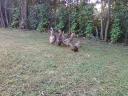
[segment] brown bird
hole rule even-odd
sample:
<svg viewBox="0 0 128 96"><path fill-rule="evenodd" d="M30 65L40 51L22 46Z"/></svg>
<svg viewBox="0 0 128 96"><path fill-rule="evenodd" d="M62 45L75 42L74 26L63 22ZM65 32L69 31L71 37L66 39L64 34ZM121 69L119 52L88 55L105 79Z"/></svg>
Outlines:
<svg viewBox="0 0 128 96"><path fill-rule="evenodd" d="M65 33L65 38L70 38L70 37L72 33L70 32L66 34Z"/></svg>
<svg viewBox="0 0 128 96"><path fill-rule="evenodd" d="M63 37L64 39L63 34L63 33L60 29L59 32L59 33L57 37L56 43L59 47L63 42Z"/></svg>
<svg viewBox="0 0 128 96"><path fill-rule="evenodd" d="M69 46L69 43L72 41L75 34L73 33L71 33L70 38L68 38L64 40L63 39L63 44L67 46Z"/></svg>
<svg viewBox="0 0 128 96"><path fill-rule="evenodd" d="M78 52L80 47L80 41L77 41L75 44L71 42L69 44L70 49L75 52Z"/></svg>
<svg viewBox="0 0 128 96"><path fill-rule="evenodd" d="M73 45L76 46L78 48L80 48L80 41L78 41Z"/></svg>
<svg viewBox="0 0 128 96"><path fill-rule="evenodd" d="M56 34L55 36L54 31L52 27L50 30L50 35L49 40L50 44L51 44L55 43L56 39Z"/></svg>

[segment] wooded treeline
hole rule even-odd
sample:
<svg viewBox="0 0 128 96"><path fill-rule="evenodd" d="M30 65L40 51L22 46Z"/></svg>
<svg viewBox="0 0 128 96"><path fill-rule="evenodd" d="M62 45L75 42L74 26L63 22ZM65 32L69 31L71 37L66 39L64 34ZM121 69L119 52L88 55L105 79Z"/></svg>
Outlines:
<svg viewBox="0 0 128 96"><path fill-rule="evenodd" d="M0 27L6 27L4 28L11 27L15 28L28 29L37 30L41 32L45 32L46 31L52 27L56 30L60 30L59 29L68 33L69 32L74 32L80 36L83 36L89 38L94 38L99 39L103 41L115 43L118 42L123 42L128 45L128 1L126 0L97 0L97 2L93 3L90 2L94 0L0 0ZM101 6L100 10L96 8L97 5Z"/></svg>

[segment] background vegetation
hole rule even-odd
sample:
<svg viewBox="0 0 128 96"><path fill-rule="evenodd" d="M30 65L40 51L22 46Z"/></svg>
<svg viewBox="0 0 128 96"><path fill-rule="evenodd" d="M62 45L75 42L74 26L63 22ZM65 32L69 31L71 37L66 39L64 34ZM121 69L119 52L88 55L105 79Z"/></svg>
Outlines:
<svg viewBox="0 0 128 96"><path fill-rule="evenodd" d="M128 23L128 4L126 0L75 0L1 0L0 3L0 15L1 13L0 20L0 27L11 27L15 28L28 29L37 30L41 32L45 32L51 27L52 27L57 30L60 29L68 33L69 32L74 32L80 36L88 37L91 38L93 37L107 42L110 41L114 43L119 42L124 42L126 45L128 42L128 27L127 29ZM96 6L98 5L100 6L97 10ZM93 2L93 3L90 2L94 1Z"/></svg>

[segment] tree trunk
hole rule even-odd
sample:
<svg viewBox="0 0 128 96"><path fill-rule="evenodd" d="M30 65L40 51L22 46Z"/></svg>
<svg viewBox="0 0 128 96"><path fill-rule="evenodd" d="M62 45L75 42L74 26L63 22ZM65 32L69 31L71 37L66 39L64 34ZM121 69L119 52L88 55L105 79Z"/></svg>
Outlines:
<svg viewBox="0 0 128 96"><path fill-rule="evenodd" d="M98 27L96 25L96 38L99 39L99 36L98 33L99 35L98 31Z"/></svg>
<svg viewBox="0 0 128 96"><path fill-rule="evenodd" d="M107 41L108 36L108 32L110 21L110 6L111 8L110 4L110 0L108 0L108 8L107 17L107 21L105 31L105 35L104 40Z"/></svg>
<svg viewBox="0 0 128 96"><path fill-rule="evenodd" d="M101 11L101 26L100 39L103 40L104 38L104 33L103 35L104 29L103 25L104 27L103 20L104 22L103 12L104 8L103 10L104 7L103 2L102 0L101 5L102 3L101 8L102 8Z"/></svg>
<svg viewBox="0 0 128 96"><path fill-rule="evenodd" d="M8 13L8 8L7 10L8 6L8 2L10 1L6 0L5 0L4 4L5 3L4 5L5 9L4 8L5 12L5 18L6 26L9 26Z"/></svg>
<svg viewBox="0 0 128 96"><path fill-rule="evenodd" d="M2 0L0 0L0 22L1 26L0 24L1 27L6 27L4 19L4 17L2 5L3 4Z"/></svg>
<svg viewBox="0 0 128 96"><path fill-rule="evenodd" d="M109 17L108 18L105 30L105 35L104 40L107 41L108 36L108 32L110 20Z"/></svg>
<svg viewBox="0 0 128 96"><path fill-rule="evenodd" d="M9 2L9 0L0 0L0 23L1 25L0 26L3 27L8 27L9 25L8 13L9 15L8 10L7 8L10 6L8 6Z"/></svg>
<svg viewBox="0 0 128 96"><path fill-rule="evenodd" d="M69 26L69 34L71 31L71 24L70 19L71 21L70 14L70 8L69 9L69 17L68 18L69 22L68 20ZM70 4L69 6L70 7Z"/></svg>
<svg viewBox="0 0 128 96"><path fill-rule="evenodd" d="M27 29L28 27L28 0L20 0L20 5L21 3L20 7L21 19L20 24L20 28L23 29Z"/></svg>
<svg viewBox="0 0 128 96"><path fill-rule="evenodd" d="M100 38L102 41L104 39L103 32L103 18L101 18L101 27Z"/></svg>
<svg viewBox="0 0 128 96"><path fill-rule="evenodd" d="M127 46L128 44L128 32L126 32L125 35L125 41L124 41Z"/></svg>

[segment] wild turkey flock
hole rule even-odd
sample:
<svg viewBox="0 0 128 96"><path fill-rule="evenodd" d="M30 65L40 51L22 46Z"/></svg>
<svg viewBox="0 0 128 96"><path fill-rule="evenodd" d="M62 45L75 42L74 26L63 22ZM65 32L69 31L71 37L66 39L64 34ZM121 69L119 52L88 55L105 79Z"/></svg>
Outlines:
<svg viewBox="0 0 128 96"><path fill-rule="evenodd" d="M72 51L77 52L79 51L80 45L80 41L74 42L75 33L64 34L64 31L58 30L58 32L54 31L52 27L49 31L50 32L49 41L50 44L54 44L58 46L64 46L69 47Z"/></svg>

